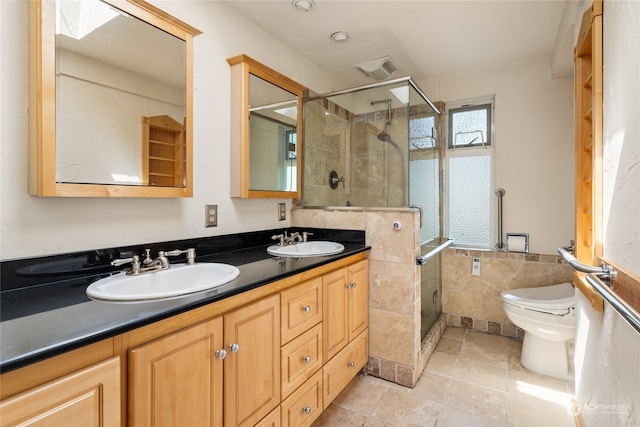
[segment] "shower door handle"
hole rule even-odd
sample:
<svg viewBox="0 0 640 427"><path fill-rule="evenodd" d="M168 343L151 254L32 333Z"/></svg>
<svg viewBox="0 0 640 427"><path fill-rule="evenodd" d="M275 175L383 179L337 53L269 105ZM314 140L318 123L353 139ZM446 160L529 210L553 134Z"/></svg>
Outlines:
<svg viewBox="0 0 640 427"><path fill-rule="evenodd" d="M411 209L415 209L419 210L420 214L420 220L419 225L420 223L420 229L422 228L423 224L423 209L422 207L418 205L413 204L409 206Z"/></svg>

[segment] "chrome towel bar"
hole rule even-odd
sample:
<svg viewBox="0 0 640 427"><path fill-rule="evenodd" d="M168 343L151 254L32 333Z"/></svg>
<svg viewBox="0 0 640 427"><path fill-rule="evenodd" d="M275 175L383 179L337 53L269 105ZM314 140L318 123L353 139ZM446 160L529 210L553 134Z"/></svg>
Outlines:
<svg viewBox="0 0 640 427"><path fill-rule="evenodd" d="M619 313L624 320L640 334L640 314L617 294L610 287L605 281L601 280L598 274L591 273L586 276L588 282L611 306L615 311Z"/></svg>
<svg viewBox="0 0 640 427"><path fill-rule="evenodd" d="M431 251L423 256L416 258L416 265L425 265L428 260L444 249L449 246L453 243L453 239L447 238L443 243L439 245ZM429 243L429 241L425 241L420 243L421 247Z"/></svg>

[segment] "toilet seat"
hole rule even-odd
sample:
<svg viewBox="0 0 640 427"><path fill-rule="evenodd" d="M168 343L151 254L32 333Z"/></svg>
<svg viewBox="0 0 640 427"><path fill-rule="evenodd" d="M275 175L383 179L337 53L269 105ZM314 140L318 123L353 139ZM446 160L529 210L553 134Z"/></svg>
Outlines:
<svg viewBox="0 0 640 427"><path fill-rule="evenodd" d="M523 288L502 292L501 296L504 302L529 310L558 315L565 315L570 313L573 306L575 306L575 290L572 284L568 283L534 288Z"/></svg>

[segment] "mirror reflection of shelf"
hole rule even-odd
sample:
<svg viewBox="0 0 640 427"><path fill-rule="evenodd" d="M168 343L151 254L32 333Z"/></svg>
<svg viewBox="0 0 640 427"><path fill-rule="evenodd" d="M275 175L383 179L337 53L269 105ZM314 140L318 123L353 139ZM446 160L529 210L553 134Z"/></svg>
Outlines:
<svg viewBox="0 0 640 427"><path fill-rule="evenodd" d="M183 186L185 149L184 126L170 117L164 116L142 117L142 157L143 181L144 185L161 186Z"/></svg>

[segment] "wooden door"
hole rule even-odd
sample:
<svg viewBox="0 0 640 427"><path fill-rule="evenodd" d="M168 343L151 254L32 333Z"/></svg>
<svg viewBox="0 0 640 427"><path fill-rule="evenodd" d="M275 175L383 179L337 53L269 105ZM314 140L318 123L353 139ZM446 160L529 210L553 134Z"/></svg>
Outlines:
<svg viewBox="0 0 640 427"><path fill-rule="evenodd" d="M364 260L348 267L349 275L349 340L352 340L368 327L368 262Z"/></svg>
<svg viewBox="0 0 640 427"><path fill-rule="evenodd" d="M130 350L129 365L129 425L134 426L222 426L222 387L223 361L217 358L216 353L222 346L222 318L217 318L185 329Z"/></svg>
<svg viewBox="0 0 640 427"><path fill-rule="evenodd" d="M225 347L228 353L224 367L225 382L224 395L224 426L253 426L280 403L280 302L277 294L243 307L224 315L224 333Z"/></svg>
<svg viewBox="0 0 640 427"><path fill-rule="evenodd" d="M324 363L326 363L343 348L349 343L349 327L348 318L349 312L348 294L349 290L348 285L348 272L347 268L342 268L323 276L323 355Z"/></svg>
<svg viewBox="0 0 640 427"><path fill-rule="evenodd" d="M5 426L15 425L85 427L89 426L116 427L121 425L120 378L120 362L119 357L115 357L68 375L5 400L0 403L0 425Z"/></svg>

